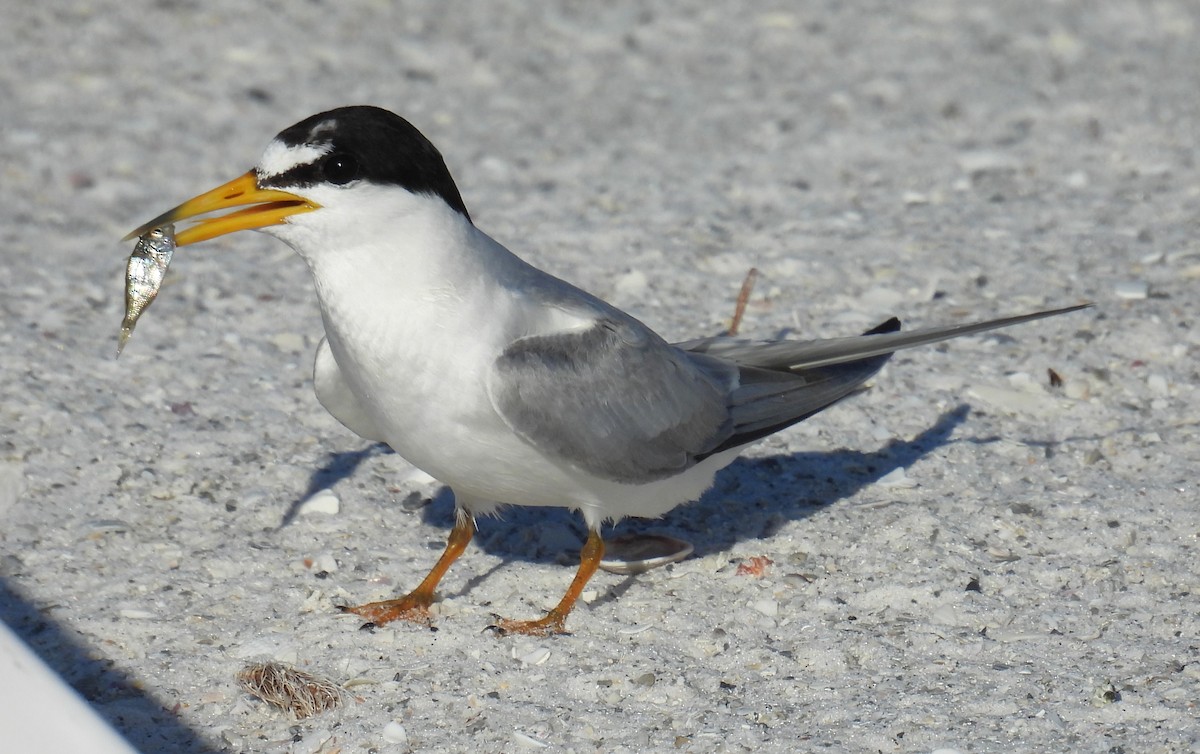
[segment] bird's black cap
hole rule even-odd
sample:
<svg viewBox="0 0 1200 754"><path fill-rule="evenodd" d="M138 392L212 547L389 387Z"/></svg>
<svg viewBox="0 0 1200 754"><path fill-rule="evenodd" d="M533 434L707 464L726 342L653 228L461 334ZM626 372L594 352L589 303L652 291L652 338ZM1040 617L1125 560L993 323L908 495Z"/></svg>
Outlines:
<svg viewBox="0 0 1200 754"><path fill-rule="evenodd" d="M440 152L420 131L405 119L387 110L371 106L348 106L313 115L280 132L276 138L288 146L310 145L328 148L328 153L312 163L297 166L277 175L264 177L263 187L283 189L308 186L326 182L340 184L355 180L364 180L375 184L400 186L412 192L436 195L469 220L469 214Z"/></svg>

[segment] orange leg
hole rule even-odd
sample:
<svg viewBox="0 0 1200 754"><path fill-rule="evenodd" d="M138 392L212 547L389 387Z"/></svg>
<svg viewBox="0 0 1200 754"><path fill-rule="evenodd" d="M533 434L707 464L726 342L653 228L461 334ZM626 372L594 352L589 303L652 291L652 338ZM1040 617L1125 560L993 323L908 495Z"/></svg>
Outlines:
<svg viewBox="0 0 1200 754"><path fill-rule="evenodd" d="M567 633L565 626L565 620L588 582L597 569L604 554L604 543L597 530L592 530L581 552L581 561L580 566L570 586L560 602L543 617L535 620L521 621L499 618L494 627L502 634L520 634L538 636Z"/></svg>
<svg viewBox="0 0 1200 754"><path fill-rule="evenodd" d="M356 606L338 606L342 612L356 614L366 619L369 624L380 625L396 620L404 620L428 625L431 621L429 607L434 601L435 589L451 565L463 552L473 537L475 526L472 516L460 512L455 525L449 535L446 548L431 571L417 587L404 597Z"/></svg>

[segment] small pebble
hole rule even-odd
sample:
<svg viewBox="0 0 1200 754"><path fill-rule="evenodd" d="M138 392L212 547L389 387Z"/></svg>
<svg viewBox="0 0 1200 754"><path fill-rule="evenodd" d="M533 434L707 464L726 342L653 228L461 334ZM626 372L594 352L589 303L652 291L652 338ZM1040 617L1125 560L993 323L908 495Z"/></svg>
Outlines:
<svg viewBox="0 0 1200 754"><path fill-rule="evenodd" d="M751 608L765 616L770 617L777 617L779 610L779 602L773 599L763 599L751 603Z"/></svg>
<svg viewBox="0 0 1200 754"><path fill-rule="evenodd" d="M1120 298L1128 300L1137 300L1146 299L1149 294L1149 286L1147 282L1138 280L1131 280L1118 282L1114 287L1114 293Z"/></svg>
<svg viewBox="0 0 1200 754"><path fill-rule="evenodd" d="M116 519L90 519L83 524L84 532L90 535L127 532L132 528L130 524L124 521Z"/></svg>
<svg viewBox="0 0 1200 754"><path fill-rule="evenodd" d="M498 178L504 179L509 177L512 173L512 166L507 162L495 156L487 156L482 159L479 164L480 168Z"/></svg>
<svg viewBox="0 0 1200 754"><path fill-rule="evenodd" d="M1111 683L1107 683L1094 689L1091 702L1093 706L1100 707L1115 703L1121 701L1121 695L1119 690Z"/></svg>
<svg viewBox="0 0 1200 754"><path fill-rule="evenodd" d="M322 489L301 503L297 509L297 515L306 515L321 514L330 515L337 514L340 509L340 500L330 489Z"/></svg>
<svg viewBox="0 0 1200 754"><path fill-rule="evenodd" d="M543 647L539 647L523 654L519 654L515 646L512 651L512 657L526 666L533 666L540 665L546 662L551 655L551 651L547 648Z"/></svg>
<svg viewBox="0 0 1200 754"><path fill-rule="evenodd" d="M768 567L775 562L766 556L754 556L740 562L736 570L735 575L740 576L747 576L757 578L761 578L766 574Z"/></svg>
<svg viewBox="0 0 1200 754"><path fill-rule="evenodd" d="M986 150L961 152L957 159L960 169L973 177L989 173L1016 172L1021 166L1020 161L1011 155L1003 152Z"/></svg>
<svg viewBox="0 0 1200 754"><path fill-rule="evenodd" d="M524 748L544 749L549 747L549 745L532 737L518 731L513 731L513 737L515 742Z"/></svg>
<svg viewBox="0 0 1200 754"><path fill-rule="evenodd" d="M271 634L263 636L252 638L230 648L231 655L240 659L267 655L278 658L285 653L294 653L288 644L288 640L279 635Z"/></svg>
<svg viewBox="0 0 1200 754"><path fill-rule="evenodd" d="M404 744L408 743L407 733L405 727L398 722L393 720L386 724L383 729L382 734L383 739L389 743Z"/></svg>
<svg viewBox="0 0 1200 754"><path fill-rule="evenodd" d="M319 754L329 750L324 747L334 737L330 730L323 728L304 733L302 739L295 742L289 751L292 754Z"/></svg>
<svg viewBox="0 0 1200 754"><path fill-rule="evenodd" d="M903 489L909 489L917 487L919 484L916 480L907 476L905 467L897 467L878 479L876 484L886 488Z"/></svg>
<svg viewBox="0 0 1200 754"><path fill-rule="evenodd" d="M1147 385L1151 392L1157 395L1165 396L1169 393L1167 379L1162 374L1152 374L1147 379Z"/></svg>
<svg viewBox="0 0 1200 754"><path fill-rule="evenodd" d="M1034 393L1044 394L1045 391L1040 382L1036 381L1028 372L1015 372L1007 376L1007 380L1011 387Z"/></svg>
<svg viewBox="0 0 1200 754"><path fill-rule="evenodd" d="M631 298L637 298L643 296L648 286L648 280L646 274L640 270L631 270L618 278L614 287L614 291L624 297Z"/></svg>
<svg viewBox="0 0 1200 754"><path fill-rule="evenodd" d="M944 604L937 607L929 614L929 618L932 623L937 624L951 626L959 625L960 621L957 612L953 606L948 604Z"/></svg>
<svg viewBox="0 0 1200 754"><path fill-rule="evenodd" d="M134 620L143 620L154 619L158 617L155 613L149 611L137 609L120 609L118 615L123 618Z"/></svg>
<svg viewBox="0 0 1200 754"><path fill-rule="evenodd" d="M1087 187L1090 182L1090 176L1084 171L1074 171L1066 176L1065 182L1068 187L1076 189L1081 189Z"/></svg>
<svg viewBox="0 0 1200 754"><path fill-rule="evenodd" d="M1065 382L1063 393L1066 397L1075 400L1081 400L1090 397L1091 391L1090 386L1085 379L1072 379L1069 381Z"/></svg>
<svg viewBox="0 0 1200 754"><path fill-rule="evenodd" d="M305 350L306 345L304 336L298 333L280 333L271 337L272 344L279 350L285 352L298 353Z"/></svg>
<svg viewBox="0 0 1200 754"><path fill-rule="evenodd" d="M432 502L431 498L419 492L412 491L401 500L400 505L403 510L407 512L414 512L423 508Z"/></svg>
<svg viewBox="0 0 1200 754"><path fill-rule="evenodd" d="M310 570L314 573L335 573L338 569L338 563L331 553L325 552L312 559Z"/></svg>
<svg viewBox="0 0 1200 754"><path fill-rule="evenodd" d="M866 309L877 310L881 311L895 309L904 303L906 296L902 293L896 290L882 286L875 286L863 292L858 298L859 305Z"/></svg>

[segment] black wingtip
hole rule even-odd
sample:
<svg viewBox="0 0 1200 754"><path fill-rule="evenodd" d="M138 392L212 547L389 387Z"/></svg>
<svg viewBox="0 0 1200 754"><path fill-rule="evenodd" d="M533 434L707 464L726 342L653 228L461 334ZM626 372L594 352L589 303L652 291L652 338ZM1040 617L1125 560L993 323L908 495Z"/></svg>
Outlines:
<svg viewBox="0 0 1200 754"><path fill-rule="evenodd" d="M895 317L891 317L890 319L871 329L864 332L863 335L871 335L898 332L901 328L901 321Z"/></svg>

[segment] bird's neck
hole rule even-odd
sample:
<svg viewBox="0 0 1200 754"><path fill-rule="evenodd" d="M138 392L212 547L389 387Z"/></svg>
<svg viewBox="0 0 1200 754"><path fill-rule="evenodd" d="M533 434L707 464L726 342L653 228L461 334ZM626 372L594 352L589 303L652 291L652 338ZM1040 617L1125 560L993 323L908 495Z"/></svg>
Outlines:
<svg viewBox="0 0 1200 754"><path fill-rule="evenodd" d="M510 297L502 281L512 276L505 271L525 264L442 203L431 211L394 219L367 235L361 229L337 234L335 243L324 242L318 254L306 253L300 244L293 243L309 265L320 302L326 332L337 359L377 368L380 373L393 372L401 364L438 369L437 361L455 349L445 349L445 342L472 343L471 334L482 327L509 328Z"/></svg>

